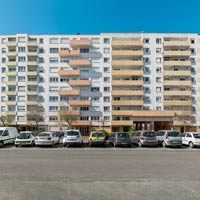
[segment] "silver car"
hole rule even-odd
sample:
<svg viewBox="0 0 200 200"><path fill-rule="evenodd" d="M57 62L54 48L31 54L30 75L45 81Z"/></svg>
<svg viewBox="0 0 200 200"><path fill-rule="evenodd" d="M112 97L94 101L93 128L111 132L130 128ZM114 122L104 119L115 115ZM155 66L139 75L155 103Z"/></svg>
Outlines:
<svg viewBox="0 0 200 200"><path fill-rule="evenodd" d="M134 135L131 138L132 143L138 145L139 147L146 146L157 146L158 142L154 131L136 131Z"/></svg>
<svg viewBox="0 0 200 200"><path fill-rule="evenodd" d="M72 129L74 130L69 130L65 131L65 133L63 139L63 146L77 145L82 146L83 144L83 139L79 130L76 130Z"/></svg>
<svg viewBox="0 0 200 200"><path fill-rule="evenodd" d="M59 141L59 137L57 137L55 133L49 132L42 132L40 133L39 133L37 137L35 139L35 145L38 146L44 146L51 145L53 148L56 143L57 145Z"/></svg>
<svg viewBox="0 0 200 200"><path fill-rule="evenodd" d="M171 130L161 130L156 133L156 136L159 144L161 144L164 148L169 146L174 147L181 147L182 145L182 138L180 132Z"/></svg>

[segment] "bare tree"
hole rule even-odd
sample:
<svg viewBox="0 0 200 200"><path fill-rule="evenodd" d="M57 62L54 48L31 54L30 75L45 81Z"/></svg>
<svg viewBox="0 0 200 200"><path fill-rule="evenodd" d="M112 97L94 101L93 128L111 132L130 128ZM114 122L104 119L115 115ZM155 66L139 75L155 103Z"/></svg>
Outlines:
<svg viewBox="0 0 200 200"><path fill-rule="evenodd" d="M71 129L72 127L72 123L76 121L77 120L77 116L73 114L73 111L67 110L63 110L59 111L60 122L61 121L63 123L61 124L67 126L68 129Z"/></svg>
<svg viewBox="0 0 200 200"><path fill-rule="evenodd" d="M0 121L4 128L10 121L9 118L7 116L3 115L1 116L0 117Z"/></svg>

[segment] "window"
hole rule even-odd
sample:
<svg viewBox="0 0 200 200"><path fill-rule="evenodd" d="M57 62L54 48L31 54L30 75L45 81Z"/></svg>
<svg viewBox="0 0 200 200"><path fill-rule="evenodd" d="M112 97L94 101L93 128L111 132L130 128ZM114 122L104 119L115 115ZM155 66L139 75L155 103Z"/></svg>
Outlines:
<svg viewBox="0 0 200 200"><path fill-rule="evenodd" d="M19 43L25 43L26 42L26 38L24 37L19 37L18 40Z"/></svg>
<svg viewBox="0 0 200 200"><path fill-rule="evenodd" d="M6 91L6 87L1 87L1 92L5 92Z"/></svg>
<svg viewBox="0 0 200 200"><path fill-rule="evenodd" d="M110 77L104 77L104 82L110 82Z"/></svg>
<svg viewBox="0 0 200 200"><path fill-rule="evenodd" d="M156 73L161 73L162 71L160 67L156 68Z"/></svg>
<svg viewBox="0 0 200 200"><path fill-rule="evenodd" d="M3 57L1 60L3 64L4 63L6 62L6 58Z"/></svg>
<svg viewBox="0 0 200 200"><path fill-rule="evenodd" d="M69 99L69 97L65 96L61 96L60 99L61 102L67 102Z"/></svg>
<svg viewBox="0 0 200 200"><path fill-rule="evenodd" d="M161 38L156 38L156 44L161 44L162 41Z"/></svg>
<svg viewBox="0 0 200 200"><path fill-rule="evenodd" d="M144 77L143 79L144 83L150 83L150 78L148 77Z"/></svg>
<svg viewBox="0 0 200 200"><path fill-rule="evenodd" d="M18 57L18 61L21 62L26 62L26 57Z"/></svg>
<svg viewBox="0 0 200 200"><path fill-rule="evenodd" d="M147 54L145 55L150 54L150 49L148 48L144 48L143 50L144 54Z"/></svg>
<svg viewBox="0 0 200 200"><path fill-rule="evenodd" d="M45 61L43 57L39 57L38 62L40 63L44 63Z"/></svg>
<svg viewBox="0 0 200 200"><path fill-rule="evenodd" d="M2 41L1 39L2 44L5 44L6 42L6 38L2 38Z"/></svg>
<svg viewBox="0 0 200 200"><path fill-rule="evenodd" d="M81 48L80 51L80 53L89 53L89 48Z"/></svg>
<svg viewBox="0 0 200 200"><path fill-rule="evenodd" d="M2 52L1 50L2 54L5 53L6 53L6 48L2 48Z"/></svg>
<svg viewBox="0 0 200 200"><path fill-rule="evenodd" d="M191 43L191 44L195 44L195 39L193 38L190 39Z"/></svg>
<svg viewBox="0 0 200 200"><path fill-rule="evenodd" d="M25 72L26 71L26 67L24 66L18 66L18 72Z"/></svg>
<svg viewBox="0 0 200 200"><path fill-rule="evenodd" d="M110 121L110 116L104 116L104 121Z"/></svg>
<svg viewBox="0 0 200 200"><path fill-rule="evenodd" d="M25 86L18 86L18 91L21 92L25 92L26 90L25 91Z"/></svg>
<svg viewBox="0 0 200 200"><path fill-rule="evenodd" d="M4 83L6 82L6 77L1 77L1 82Z"/></svg>
<svg viewBox="0 0 200 200"><path fill-rule="evenodd" d="M94 121L99 121L100 119L100 117L98 116L91 116L91 120Z"/></svg>
<svg viewBox="0 0 200 200"><path fill-rule="evenodd" d="M191 58L191 63L194 64L195 64L195 58Z"/></svg>
<svg viewBox="0 0 200 200"><path fill-rule="evenodd" d="M19 111L24 112L25 110L25 106L18 106L17 109Z"/></svg>
<svg viewBox="0 0 200 200"><path fill-rule="evenodd" d="M104 98L104 102L110 102L110 97L106 96Z"/></svg>
<svg viewBox="0 0 200 200"><path fill-rule="evenodd" d="M6 68L4 67L2 67L1 72L4 73L6 72Z"/></svg>
<svg viewBox="0 0 200 200"><path fill-rule="evenodd" d="M58 53L59 49L57 48L50 48L50 53Z"/></svg>
<svg viewBox="0 0 200 200"><path fill-rule="evenodd" d="M144 58L143 59L145 64L150 64L150 58L146 58L148 57Z"/></svg>
<svg viewBox="0 0 200 200"><path fill-rule="evenodd" d="M104 92L110 92L110 87L104 87Z"/></svg>
<svg viewBox="0 0 200 200"><path fill-rule="evenodd" d="M110 107L108 106L104 106L104 112L109 112L110 111Z"/></svg>
<svg viewBox="0 0 200 200"><path fill-rule="evenodd" d="M43 44L44 41L43 38L40 38L39 41L40 44Z"/></svg>
<svg viewBox="0 0 200 200"><path fill-rule="evenodd" d="M1 112L5 112L6 111L6 107L5 106L1 106Z"/></svg>
<svg viewBox="0 0 200 200"><path fill-rule="evenodd" d="M162 98L160 97L156 97L156 102L159 103L160 103Z"/></svg>
<svg viewBox="0 0 200 200"><path fill-rule="evenodd" d="M58 116L50 116L49 119L50 122L56 121L54 122L58 121Z"/></svg>
<svg viewBox="0 0 200 200"><path fill-rule="evenodd" d="M156 52L157 54L161 54L161 48L156 48Z"/></svg>
<svg viewBox="0 0 200 200"><path fill-rule="evenodd" d="M104 67L104 72L110 72L110 68L108 67Z"/></svg>
<svg viewBox="0 0 200 200"><path fill-rule="evenodd" d="M91 97L91 101L94 102L98 102L99 101L99 97Z"/></svg>
<svg viewBox="0 0 200 200"><path fill-rule="evenodd" d="M58 110L58 106L49 106L49 111L57 111Z"/></svg>
<svg viewBox="0 0 200 200"><path fill-rule="evenodd" d="M26 77L24 76L18 76L18 81L20 82L24 82L26 79Z"/></svg>
<svg viewBox="0 0 200 200"><path fill-rule="evenodd" d="M109 58L104 58L104 63L107 63L111 60Z"/></svg>
<svg viewBox="0 0 200 200"><path fill-rule="evenodd" d="M49 60L50 63L58 63L59 62L59 58L57 58L51 57Z"/></svg>
<svg viewBox="0 0 200 200"><path fill-rule="evenodd" d="M67 38L62 38L60 39L61 43L62 44L67 44L69 39Z"/></svg>
<svg viewBox="0 0 200 200"><path fill-rule="evenodd" d="M49 99L50 102L57 102L58 101L58 97L56 96L50 96Z"/></svg>
<svg viewBox="0 0 200 200"><path fill-rule="evenodd" d="M99 92L100 91L99 87L91 87L91 92Z"/></svg>
<svg viewBox="0 0 200 200"><path fill-rule="evenodd" d="M161 58L156 58L156 63L161 63Z"/></svg>
<svg viewBox="0 0 200 200"><path fill-rule="evenodd" d="M25 96L18 96L18 101L23 102L25 102Z"/></svg>
<svg viewBox="0 0 200 200"><path fill-rule="evenodd" d="M156 106L156 110L161 110L161 107L160 106Z"/></svg>
<svg viewBox="0 0 200 200"><path fill-rule="evenodd" d="M144 74L150 74L150 69L148 67L145 67L143 68Z"/></svg>
<svg viewBox="0 0 200 200"><path fill-rule="evenodd" d="M110 44L110 39L108 38L104 38L104 44Z"/></svg>
<svg viewBox="0 0 200 200"><path fill-rule="evenodd" d="M144 44L148 44L150 41L150 39L148 38L144 38L143 40Z"/></svg>
<svg viewBox="0 0 200 200"><path fill-rule="evenodd" d="M1 102L6 102L6 97L4 96L1 97Z"/></svg>
<svg viewBox="0 0 200 200"><path fill-rule="evenodd" d="M18 47L18 52L26 52L26 48L24 47Z"/></svg>
<svg viewBox="0 0 200 200"><path fill-rule="evenodd" d="M58 44L59 42L58 38L50 38L50 44Z"/></svg>
<svg viewBox="0 0 200 200"><path fill-rule="evenodd" d="M104 53L110 53L110 48L104 48Z"/></svg>
<svg viewBox="0 0 200 200"><path fill-rule="evenodd" d="M57 73L59 69L58 67L50 67L49 70L49 72L53 73Z"/></svg>
<svg viewBox="0 0 200 200"><path fill-rule="evenodd" d="M143 99L144 103L151 103L150 97L145 97L144 95Z"/></svg>
<svg viewBox="0 0 200 200"><path fill-rule="evenodd" d="M144 87L144 89L143 87L144 93L148 94L146 93L150 93L150 88L148 87Z"/></svg>
<svg viewBox="0 0 200 200"><path fill-rule="evenodd" d="M43 48L39 48L39 52L40 54L44 53L44 49Z"/></svg>
<svg viewBox="0 0 200 200"><path fill-rule="evenodd" d="M26 121L25 120L25 116L17 116L17 121L22 122Z"/></svg>
<svg viewBox="0 0 200 200"><path fill-rule="evenodd" d="M156 87L156 92L159 92L157 93L161 92L161 87Z"/></svg>
<svg viewBox="0 0 200 200"><path fill-rule="evenodd" d="M65 82L65 83L69 82L69 78L60 78L60 82Z"/></svg>
<svg viewBox="0 0 200 200"><path fill-rule="evenodd" d="M162 82L162 78L160 77L156 77L156 83L161 83Z"/></svg>
<svg viewBox="0 0 200 200"><path fill-rule="evenodd" d="M50 77L50 81L51 83L58 82L58 77Z"/></svg>

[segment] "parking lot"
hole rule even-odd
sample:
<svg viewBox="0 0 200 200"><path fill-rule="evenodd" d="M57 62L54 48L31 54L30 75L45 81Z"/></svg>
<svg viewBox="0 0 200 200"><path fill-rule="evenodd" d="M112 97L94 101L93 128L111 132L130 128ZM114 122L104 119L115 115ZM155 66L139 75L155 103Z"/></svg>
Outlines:
<svg viewBox="0 0 200 200"><path fill-rule="evenodd" d="M163 200L174 199L178 200L199 199L200 183L200 176L199 172L200 166L200 158L199 160L200 149L196 148L192 149L184 148L165 148L160 147L156 148L117 148L87 147L79 148L75 147L69 148L64 148L60 146L53 148L23 147L18 148L11 146L7 146L4 148L0 149L0 199L24 200L27 199L49 199L122 199L146 199L150 200L161 199Z"/></svg>

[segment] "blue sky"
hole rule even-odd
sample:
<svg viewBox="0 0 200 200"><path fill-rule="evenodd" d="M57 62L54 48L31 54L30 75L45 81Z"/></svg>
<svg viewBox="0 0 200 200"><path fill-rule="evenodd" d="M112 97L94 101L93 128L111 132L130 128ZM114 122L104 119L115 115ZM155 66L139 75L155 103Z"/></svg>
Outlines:
<svg viewBox="0 0 200 200"><path fill-rule="evenodd" d="M0 0L0 34L14 34L18 33L41 34L75 34L79 32L82 34L98 34L102 32L173 32L178 33L183 32L200 33L200 0L194 0L132 0Z"/></svg>

